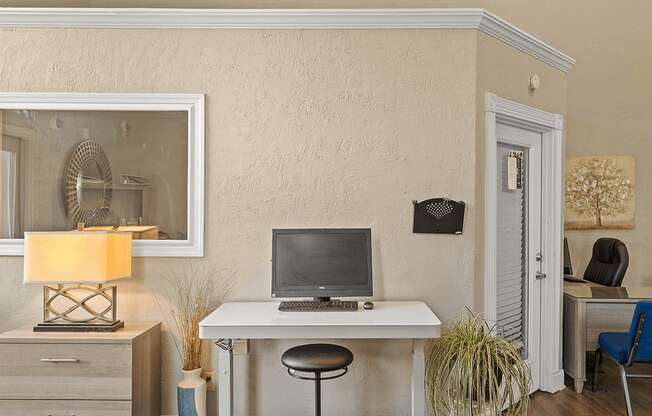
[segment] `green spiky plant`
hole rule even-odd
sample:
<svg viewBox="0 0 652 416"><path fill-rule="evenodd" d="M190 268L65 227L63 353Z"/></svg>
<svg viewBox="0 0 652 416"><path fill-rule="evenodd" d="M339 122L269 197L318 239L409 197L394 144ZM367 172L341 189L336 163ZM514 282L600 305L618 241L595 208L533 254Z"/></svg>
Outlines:
<svg viewBox="0 0 652 416"><path fill-rule="evenodd" d="M492 334L493 330L481 317L470 313L454 322L434 346L428 360L426 372L426 393L431 416L500 416L507 407L506 414L520 416L527 414L530 373L517 345L501 337Z"/></svg>

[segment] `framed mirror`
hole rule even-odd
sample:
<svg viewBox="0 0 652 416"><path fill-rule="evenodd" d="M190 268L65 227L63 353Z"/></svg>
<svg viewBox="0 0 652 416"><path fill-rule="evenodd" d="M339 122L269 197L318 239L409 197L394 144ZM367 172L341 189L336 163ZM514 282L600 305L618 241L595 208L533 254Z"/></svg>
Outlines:
<svg viewBox="0 0 652 416"><path fill-rule="evenodd" d="M117 230L132 233L134 256L203 256L204 220L204 95L182 94L91 94L69 93L0 93L0 255L23 255L23 234L28 231L42 231L82 229L87 230Z"/></svg>

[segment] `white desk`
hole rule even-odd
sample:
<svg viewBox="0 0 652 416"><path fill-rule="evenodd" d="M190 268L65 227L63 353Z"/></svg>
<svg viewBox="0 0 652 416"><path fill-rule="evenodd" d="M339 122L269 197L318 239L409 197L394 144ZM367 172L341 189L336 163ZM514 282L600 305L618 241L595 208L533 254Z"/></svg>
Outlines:
<svg viewBox="0 0 652 416"><path fill-rule="evenodd" d="M383 302L377 301L373 310L363 310L361 303L359 310L354 312L280 312L278 308L279 302L245 302L225 303L200 322L200 339L214 339L217 346L219 391L218 416L233 416L233 357L231 348L233 339L409 339L413 340L412 359L412 416L422 416L426 414L424 387L425 383L425 366L424 339L439 338L441 322L424 302Z"/></svg>

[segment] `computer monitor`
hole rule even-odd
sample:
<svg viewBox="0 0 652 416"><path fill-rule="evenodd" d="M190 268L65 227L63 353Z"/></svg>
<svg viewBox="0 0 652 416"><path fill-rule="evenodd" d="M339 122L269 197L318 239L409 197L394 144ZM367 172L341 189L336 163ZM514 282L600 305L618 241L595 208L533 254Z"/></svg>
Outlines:
<svg viewBox="0 0 652 416"><path fill-rule="evenodd" d="M331 297L364 296L373 296L372 284L371 229L273 229L272 278L272 297L311 297L322 300L327 300Z"/></svg>
<svg viewBox="0 0 652 416"><path fill-rule="evenodd" d="M563 269L564 275L573 275L573 270L571 260L570 253L568 245L567 238L564 238L564 250L563 265Z"/></svg>

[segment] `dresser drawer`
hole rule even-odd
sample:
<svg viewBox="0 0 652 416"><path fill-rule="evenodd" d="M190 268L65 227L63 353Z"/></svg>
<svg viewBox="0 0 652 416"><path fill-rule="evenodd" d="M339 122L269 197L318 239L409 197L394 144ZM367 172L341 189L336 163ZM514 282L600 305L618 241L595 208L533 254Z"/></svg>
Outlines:
<svg viewBox="0 0 652 416"><path fill-rule="evenodd" d="M131 400L132 381L131 356L131 345L127 344L22 343L0 343L0 399L40 399Z"/></svg>
<svg viewBox="0 0 652 416"><path fill-rule="evenodd" d="M64 400L0 400L0 415L5 416L131 416L131 402L127 401L86 401Z"/></svg>

